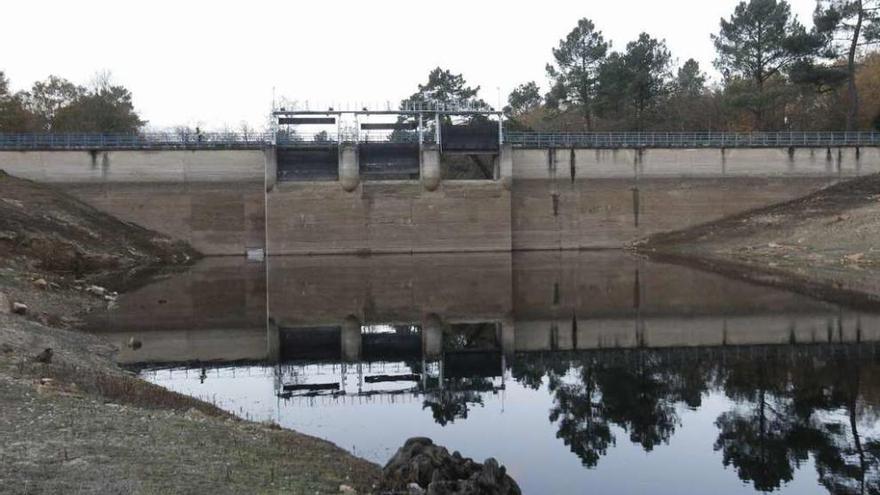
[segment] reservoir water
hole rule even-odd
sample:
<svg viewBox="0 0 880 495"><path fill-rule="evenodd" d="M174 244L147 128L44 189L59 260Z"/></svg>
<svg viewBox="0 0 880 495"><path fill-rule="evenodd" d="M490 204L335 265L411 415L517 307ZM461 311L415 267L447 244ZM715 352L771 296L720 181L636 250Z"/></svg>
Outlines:
<svg viewBox="0 0 880 495"><path fill-rule="evenodd" d="M93 318L92 327L120 346L119 359L153 383L206 400L245 418L268 421L329 440L361 456L383 465L407 438L420 435L475 459L498 458L526 493L749 493L765 491L788 493L877 493L880 488L880 359L880 315L851 310L784 290L756 285L685 267L654 262L617 251L368 256L282 257L256 263L233 258L207 258L185 273L164 276L123 296L116 307Z"/></svg>

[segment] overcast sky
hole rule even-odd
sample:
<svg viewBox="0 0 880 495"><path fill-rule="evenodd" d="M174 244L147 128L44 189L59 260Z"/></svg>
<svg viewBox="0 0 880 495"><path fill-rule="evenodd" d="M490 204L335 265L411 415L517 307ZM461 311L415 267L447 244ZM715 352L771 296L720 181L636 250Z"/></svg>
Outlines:
<svg viewBox="0 0 880 495"><path fill-rule="evenodd" d="M414 91L436 65L463 74L470 84L482 86L481 96L493 105L519 83L535 79L546 90L545 64L552 58L551 49L584 17L591 18L618 50L643 31L666 40L678 64L693 56L711 75L714 52L709 36L718 30L719 18L729 16L738 0L548 0L524 2L475 0L395 1L370 0L242 1L141 0L137 1L66 0L62 1L4 0L2 9L3 27L0 31L0 69L6 72L15 89L26 89L34 81L54 73L85 85L98 70L111 70L115 81L133 90L135 106L154 128L196 123L206 128L237 127L242 120L262 127L272 103L273 87L278 96L324 104L396 102ZM801 21L809 25L815 0L790 0Z"/></svg>

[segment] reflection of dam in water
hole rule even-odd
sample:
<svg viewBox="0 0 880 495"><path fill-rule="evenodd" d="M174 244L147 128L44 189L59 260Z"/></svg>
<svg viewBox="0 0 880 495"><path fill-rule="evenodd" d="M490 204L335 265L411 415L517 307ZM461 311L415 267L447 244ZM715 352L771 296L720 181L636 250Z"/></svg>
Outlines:
<svg viewBox="0 0 880 495"><path fill-rule="evenodd" d="M783 290L753 285L697 270L646 261L620 252L527 252L460 255L346 257L342 256L270 258L268 274L263 265L225 258L207 259L186 273L174 275L126 295L115 310L95 318L93 326L120 345L119 359L126 364L251 361L367 362L417 360L463 363L510 359L515 353L630 348L657 348L870 342L880 340L880 316L843 309ZM125 345L134 339L142 344L137 350Z"/></svg>
<svg viewBox="0 0 880 495"><path fill-rule="evenodd" d="M646 486L669 486L667 493L746 493L779 489L792 494L839 492L835 487L863 482L880 487L880 457L855 455L859 446L880 445L880 373L880 316L843 308L786 291L751 284L692 269L648 261L620 252L597 252L529 252L463 255L269 258L266 265L227 258L207 259L185 273L169 276L123 296L114 310L93 319L95 329L120 346L119 360L139 369L146 380L210 402L241 417L265 420L334 442L375 462L384 463L409 436L427 436L471 458L501 458L527 493L579 493L587 486L599 493L644 493Z"/></svg>

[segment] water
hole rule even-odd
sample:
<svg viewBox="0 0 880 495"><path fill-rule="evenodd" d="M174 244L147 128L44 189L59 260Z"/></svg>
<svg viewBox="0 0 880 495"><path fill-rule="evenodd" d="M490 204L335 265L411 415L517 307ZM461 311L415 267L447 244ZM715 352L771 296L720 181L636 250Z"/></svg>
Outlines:
<svg viewBox="0 0 880 495"><path fill-rule="evenodd" d="M872 493L880 489L879 375L880 315L853 311L782 290L758 286L696 270L646 261L620 252L539 253L409 256L269 258L267 265L226 258L207 259L186 273L169 277L124 296L116 309L95 319L93 326L122 347L119 358L156 384L212 402L243 417L274 422L330 441L382 465L408 437L422 435L474 459L499 458L526 493L747 493L776 490L785 493Z"/></svg>

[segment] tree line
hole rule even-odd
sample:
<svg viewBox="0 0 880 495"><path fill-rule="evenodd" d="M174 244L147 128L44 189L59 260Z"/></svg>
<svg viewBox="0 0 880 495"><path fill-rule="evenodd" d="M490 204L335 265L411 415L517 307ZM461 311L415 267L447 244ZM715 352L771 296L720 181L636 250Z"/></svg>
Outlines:
<svg viewBox="0 0 880 495"><path fill-rule="evenodd" d="M73 132L96 133L134 133L146 124L134 109L131 92L123 86L114 83L109 73L98 73L88 86L78 85L52 74L45 81L36 81L28 91L10 92L8 77L0 70L0 132L18 133L31 132L51 132L66 133Z"/></svg>
<svg viewBox="0 0 880 495"><path fill-rule="evenodd" d="M617 51L591 20L583 18L554 49L545 70L552 86L543 94L535 80L519 85L511 92L504 110L512 128L526 130L608 131L712 131L880 129L880 54L869 49L880 42L880 0L818 0L810 29L800 23L785 0L750 0L739 3L729 18L720 20L718 31L710 37L717 53L713 64L723 77L719 83L711 83L697 61L692 58L673 68L673 57L664 40L643 33Z"/></svg>
<svg viewBox="0 0 880 495"><path fill-rule="evenodd" d="M545 93L534 80L519 85L510 93L505 111L509 129L544 131L641 131L880 130L880 52L871 50L880 43L880 0L818 0L809 29L796 18L786 0L749 0L740 2L728 18L721 19L716 33L710 37L716 51L714 65L721 75L721 81L711 82L697 60L689 59L678 65L664 40L642 33L618 51L590 19L583 18L552 50L552 60L545 66L551 89ZM11 93L6 75L0 70L0 132L136 132L146 124L133 108L131 91L112 82L108 74L99 74L90 86L80 86L56 75L34 83L30 90ZM478 102L479 86L470 87L462 76L438 67L407 101Z"/></svg>

